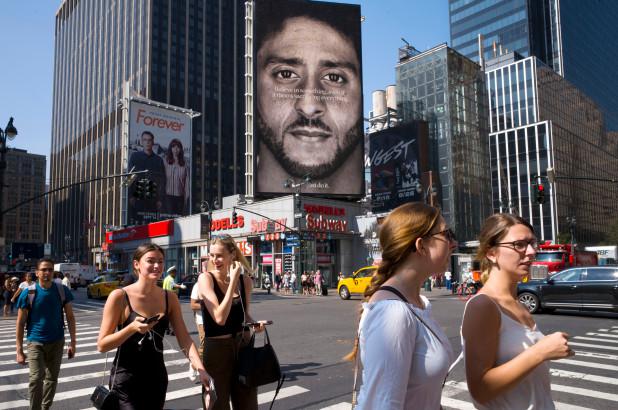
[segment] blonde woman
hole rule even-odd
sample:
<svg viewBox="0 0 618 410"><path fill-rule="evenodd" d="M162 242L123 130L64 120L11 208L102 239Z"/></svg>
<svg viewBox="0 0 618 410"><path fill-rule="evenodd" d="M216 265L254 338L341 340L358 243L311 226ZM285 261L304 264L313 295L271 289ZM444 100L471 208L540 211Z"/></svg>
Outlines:
<svg viewBox="0 0 618 410"><path fill-rule="evenodd" d="M508 214L496 214L486 220L480 234L477 258L487 279L481 291L467 302L462 325L462 339L468 387L476 409L555 409L551 394L548 361L567 357L574 354L568 345L568 335L560 331L544 337L529 312L517 299L517 283L529 274L530 266L536 255L537 241L532 226L519 216Z"/></svg>
<svg viewBox="0 0 618 410"><path fill-rule="evenodd" d="M430 275L447 269L451 254L457 245L454 236L437 209L421 203L408 203L393 210L381 225L379 238L382 251L382 261L366 292L360 321L356 348L360 348L360 359L362 363L362 385L359 392L357 409L439 409L442 385L453 358L450 342L433 317L429 300L420 294L421 286ZM348 359L359 353L354 350Z"/></svg>
<svg viewBox="0 0 618 410"><path fill-rule="evenodd" d="M228 410L230 398L234 409L258 409L257 389L244 386L235 378L236 358L240 343L239 336L243 334L244 321L253 322L249 313L252 285L251 266L236 245L232 237L225 235L211 240L209 248L209 260L207 272L198 277L199 295L203 302L202 314L205 339L204 339L203 362L213 378L218 398L214 405L214 409Z"/></svg>

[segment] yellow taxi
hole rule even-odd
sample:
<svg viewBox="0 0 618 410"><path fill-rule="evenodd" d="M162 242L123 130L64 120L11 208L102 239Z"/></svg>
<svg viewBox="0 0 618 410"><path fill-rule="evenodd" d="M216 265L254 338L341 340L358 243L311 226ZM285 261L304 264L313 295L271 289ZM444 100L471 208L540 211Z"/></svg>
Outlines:
<svg viewBox="0 0 618 410"><path fill-rule="evenodd" d="M370 283L373 275L378 267L373 265L363 267L354 272L351 276L339 280L337 288L339 296L343 299L346 300L350 298L352 294L363 294Z"/></svg>
<svg viewBox="0 0 618 410"><path fill-rule="evenodd" d="M111 275L102 275L95 278L87 287L87 298L106 298L112 291L121 287L121 282L118 278L118 275Z"/></svg>

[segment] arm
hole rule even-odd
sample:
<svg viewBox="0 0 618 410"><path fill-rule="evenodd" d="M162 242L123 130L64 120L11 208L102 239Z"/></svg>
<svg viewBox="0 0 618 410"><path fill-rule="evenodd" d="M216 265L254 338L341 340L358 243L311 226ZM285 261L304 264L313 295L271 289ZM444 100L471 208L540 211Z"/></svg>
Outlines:
<svg viewBox="0 0 618 410"><path fill-rule="evenodd" d="M229 315L232 304L234 291L238 286L240 268L235 265L230 275L230 283L223 300L219 303L214 290L214 286L218 286L213 281L212 277L208 274L200 275L198 279L199 293L200 298L202 299L208 312L218 325L224 325Z"/></svg>
<svg viewBox="0 0 618 410"><path fill-rule="evenodd" d="M175 333L179 345L191 363L194 369L197 369L200 375L200 380L207 390L209 387L210 377L205 369L196 347L191 337L188 332L182 316L181 308L176 294L172 292L168 292L168 299L170 306L169 316L170 322Z"/></svg>
<svg viewBox="0 0 618 410"><path fill-rule="evenodd" d="M76 325L74 313L72 309L72 304L69 302L64 305L64 309L65 313L71 340L69 348L67 352L69 359L73 358L75 354L76 350Z"/></svg>
<svg viewBox="0 0 618 410"><path fill-rule="evenodd" d="M125 307L124 300L124 295L122 289L117 289L110 294L105 305L98 338L97 345L99 352L106 352L118 347L131 336L137 332L144 334L154 326L156 321L149 325L141 322L145 319L138 317L130 324L119 331L115 331L116 326L120 323L123 311Z"/></svg>
<svg viewBox="0 0 618 410"><path fill-rule="evenodd" d="M199 300L198 300L191 298L190 301L190 306L193 311L199 311L201 310L201 306L200 305Z"/></svg>
<svg viewBox="0 0 618 410"><path fill-rule="evenodd" d="M244 296L246 304L245 308L246 322L252 322L254 321L249 311L250 309L251 296L253 285L253 280L248 274L243 275L245 294ZM260 331L264 330L263 329L264 325L262 325L256 330Z"/></svg>
<svg viewBox="0 0 618 410"><path fill-rule="evenodd" d="M487 297L477 297L469 303L463 319L462 332L465 343L465 356L467 384L471 395L480 403L485 404L511 388L518 383L544 361L564 357L570 354L566 342L566 335L559 332L545 337L540 341L509 361L499 366L495 366L499 341L499 332L501 321L500 313L497 306Z"/></svg>
<svg viewBox="0 0 618 410"><path fill-rule="evenodd" d="M16 362L19 364L25 364L25 357L23 349L23 340L24 330L27 320L28 314L28 310L24 308L19 308L16 323Z"/></svg>
<svg viewBox="0 0 618 410"><path fill-rule="evenodd" d="M11 299L11 302L14 303L16 302L19 296L23 290L21 287L17 289Z"/></svg>
<svg viewBox="0 0 618 410"><path fill-rule="evenodd" d="M415 350L416 326L412 321L407 307L402 303L394 301L384 301L373 307L374 311L367 311L362 330L363 346L365 362L363 362L363 376L367 378L363 382L363 388L367 388L365 397L367 401L363 403L363 408L388 409L403 409L406 405L405 397Z"/></svg>

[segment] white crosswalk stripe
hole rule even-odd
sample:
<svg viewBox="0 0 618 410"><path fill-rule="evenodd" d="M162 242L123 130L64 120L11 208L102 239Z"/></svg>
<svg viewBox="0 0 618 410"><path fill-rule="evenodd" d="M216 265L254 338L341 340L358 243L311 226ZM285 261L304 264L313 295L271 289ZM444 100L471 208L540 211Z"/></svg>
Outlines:
<svg viewBox="0 0 618 410"><path fill-rule="evenodd" d="M597 336L613 338L618 338L618 334L600 333L589 332L585 334L591 336Z"/></svg>

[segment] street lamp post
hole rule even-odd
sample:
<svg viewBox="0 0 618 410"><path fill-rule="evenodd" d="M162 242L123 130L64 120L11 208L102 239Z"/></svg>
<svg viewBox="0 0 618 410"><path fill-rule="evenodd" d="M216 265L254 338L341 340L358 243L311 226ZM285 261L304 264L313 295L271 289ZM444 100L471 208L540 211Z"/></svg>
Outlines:
<svg viewBox="0 0 618 410"><path fill-rule="evenodd" d="M9 121L7 125L3 131L0 127L0 209L3 209L3 199L4 177L4 172L7 167L6 156L7 151L8 153L7 143L7 139L12 140L17 136L18 132L13 123L13 117L10 117ZM4 234L3 233L3 218L0 214L0 235Z"/></svg>
<svg viewBox="0 0 618 410"><path fill-rule="evenodd" d="M297 226L299 234L299 254L298 273L296 277L298 283L296 287L299 289L300 279L303 273L302 264L302 254L303 242L301 226L302 220L302 211L301 190L302 186L311 182L311 178L310 174L306 174L300 182L288 177L284 182L284 188L293 189L295 190L294 196L295 210L294 216L297 221Z"/></svg>
<svg viewBox="0 0 618 410"><path fill-rule="evenodd" d="M64 236L65 244L65 252L66 262L70 262L70 254L69 249L71 241L71 235L67 234Z"/></svg>

